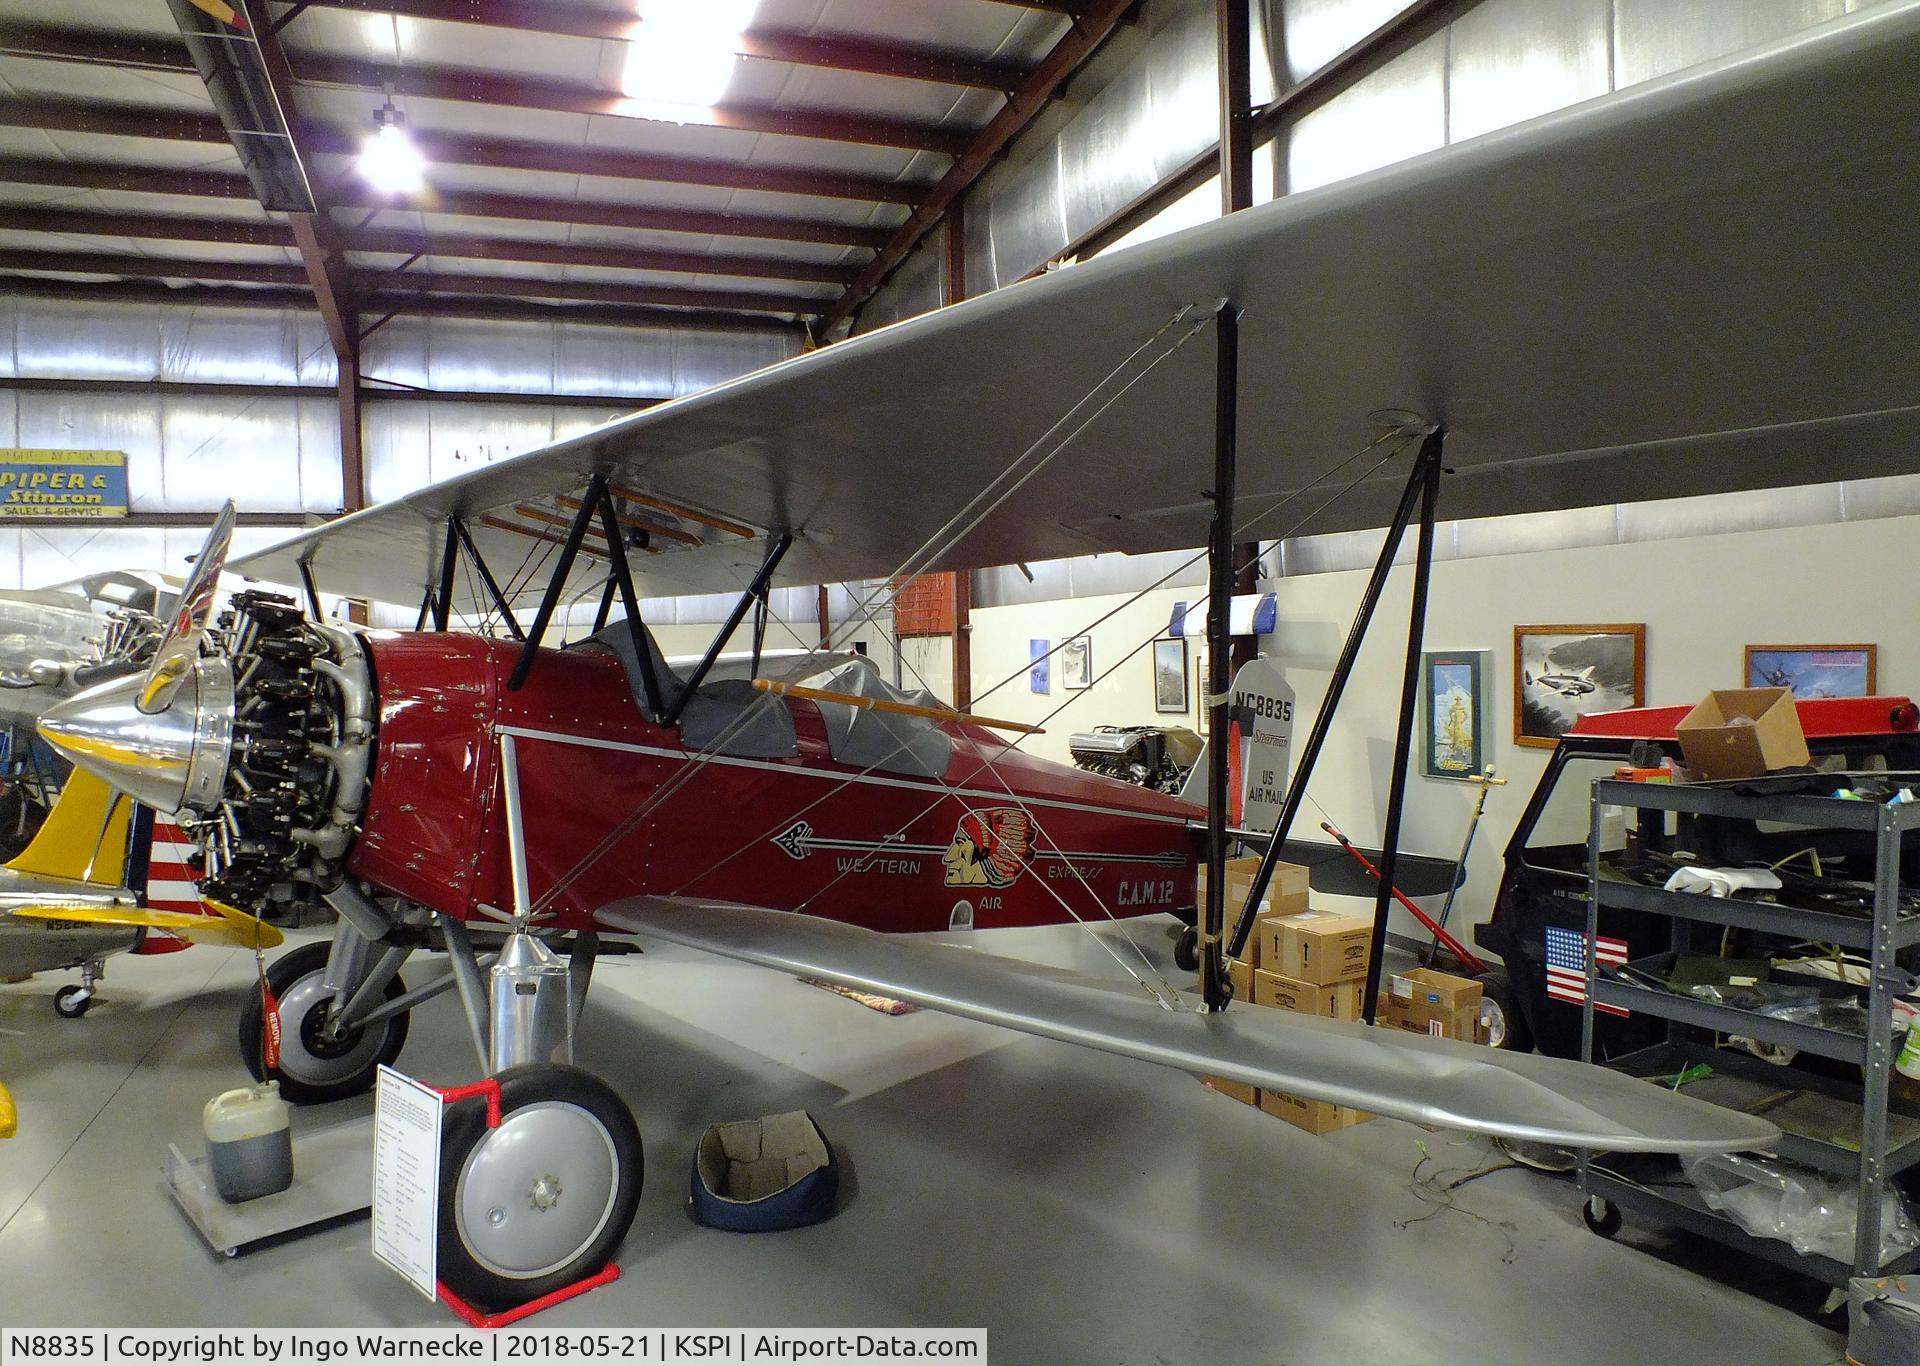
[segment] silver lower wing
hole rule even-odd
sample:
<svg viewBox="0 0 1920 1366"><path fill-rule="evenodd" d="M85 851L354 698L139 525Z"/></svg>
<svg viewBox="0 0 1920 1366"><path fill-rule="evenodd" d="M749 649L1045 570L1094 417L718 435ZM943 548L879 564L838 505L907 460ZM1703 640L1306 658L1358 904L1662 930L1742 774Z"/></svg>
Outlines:
<svg viewBox="0 0 1920 1366"><path fill-rule="evenodd" d="M1217 1015L1164 1009L1142 991L955 945L881 934L833 921L722 902L646 895L613 903L595 916L609 930L647 936L790 973L878 993L960 1016L1129 1057L1435 1126L1564 1146L1622 1152L1716 1152L1770 1147L1780 1132L1763 1120L1685 1097L1601 1067L1245 1006Z"/></svg>

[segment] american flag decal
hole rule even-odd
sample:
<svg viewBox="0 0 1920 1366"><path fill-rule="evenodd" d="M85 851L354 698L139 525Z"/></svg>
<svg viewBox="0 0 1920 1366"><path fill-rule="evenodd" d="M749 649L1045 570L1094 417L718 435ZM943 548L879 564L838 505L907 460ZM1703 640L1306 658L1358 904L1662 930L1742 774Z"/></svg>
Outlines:
<svg viewBox="0 0 1920 1366"><path fill-rule="evenodd" d="M1545 959L1548 997L1579 1006L1586 1001L1586 975L1585 936L1582 932L1548 925L1544 930ZM1598 935L1596 939L1596 957L1600 965L1621 966L1628 962L1628 948L1625 940ZM1595 1011L1623 1017L1631 1013L1619 1007L1595 1002Z"/></svg>

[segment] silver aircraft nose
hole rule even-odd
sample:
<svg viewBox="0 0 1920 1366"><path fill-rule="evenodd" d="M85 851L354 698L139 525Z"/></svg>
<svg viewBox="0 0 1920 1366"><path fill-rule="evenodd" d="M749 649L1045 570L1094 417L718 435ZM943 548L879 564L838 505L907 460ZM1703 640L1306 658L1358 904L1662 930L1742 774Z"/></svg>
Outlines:
<svg viewBox="0 0 1920 1366"><path fill-rule="evenodd" d="M88 689L51 707L37 723L41 736L80 767L162 813L174 813L184 807L207 812L218 804L230 754L235 711L233 676L226 661L209 657L196 662L165 709L148 715L137 706L145 681L140 674L118 679Z"/></svg>

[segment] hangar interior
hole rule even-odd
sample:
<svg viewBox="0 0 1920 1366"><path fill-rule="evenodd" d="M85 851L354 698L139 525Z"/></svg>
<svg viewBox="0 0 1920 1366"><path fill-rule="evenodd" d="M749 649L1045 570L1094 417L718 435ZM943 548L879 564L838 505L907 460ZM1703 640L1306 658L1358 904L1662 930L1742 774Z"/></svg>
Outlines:
<svg viewBox="0 0 1920 1366"><path fill-rule="evenodd" d="M1718 74L1876 18L1915 54L1910 0L752 0L735 3L278 0L0 0L0 438L4 459L123 452L126 508L109 519L8 514L0 523L0 590L36 590L123 570L183 576L230 500L233 558L670 405L968 304L1112 262L1218 220L1508 137L1702 71ZM616 1282L546 1311L539 1324L981 1325L1003 1361L1326 1361L1393 1352L1421 1361L1616 1361L1667 1350L1700 1362L1834 1362L1849 1326L1831 1280L1650 1218L1601 1239L1564 1161L1389 1116L1312 1133L1166 1069L933 1012L879 1014L773 969L656 942L602 962L576 1056L626 1098L650 1167ZM1329 716L1295 828L1449 862L1449 928L1472 945L1511 877L1508 841L1547 843L1535 798L1564 752L1525 722L1539 665L1522 636L1636 638L1630 687L1600 670L1612 706L1690 706L1717 690L1756 687L1751 648L1864 652L1865 694L1898 699L1920 687L1920 649L1904 599L1880 583L1909 559L1920 496L1910 447L1856 477L1450 520L1442 489L1427 587L1403 543L1368 634L1340 657L1387 534L1377 525L1266 538L1248 548L1234 592L1272 610L1233 652L1270 661L1289 687L1294 751ZM230 1259L214 1256L160 1179L168 1148L199 1152L206 1099L245 1082L232 1025L258 981L252 953L120 958L87 1011L54 1019L47 975L0 986L0 1078L19 1104L19 1133L0 1146L0 1325L442 1326L449 1316L366 1253L367 1225L351 1222ZM753 620L744 586L636 598L658 651L685 672L699 659L856 648L903 697L1034 729L1022 750L1067 765L1097 727L1209 730L1208 558L1192 548L1004 561L947 572L772 586ZM709 1124L804 1108L845 1158L836 1216L809 1229L739 1239L688 1218L683 1171ZM1402 738L1404 618L1422 611L1427 651L1475 655L1475 784L1424 773ZM1002 930L992 952L1097 974L1131 951L1179 982L1180 925L1168 917ZM575 484L495 513L488 557L528 617L555 552L586 525ZM474 1079L462 1000L452 991L414 1010L404 1069L435 1086ZM322 569L304 590L331 621L405 633L430 623L430 602L339 591ZM647 35L680 24L721 34L717 81L650 65ZM575 643L604 623L616 590L558 593L547 644ZM1431 960L1424 926L1396 905L1381 940L1388 977ZM1373 881L1314 868L1315 909L1373 917ZM439 624L507 640L500 612L472 585ZM1586 787L1553 808L1553 843L1587 840ZM328 943L329 916L309 910L283 927L294 946ZM395 543L429 601L445 561ZM315 1109L364 1120L371 1095L295 1112L295 1152ZM386 182L366 150L385 137L413 149ZM1889 1056L1879 1061L1881 1118L1903 1131ZM1913 203L1912 165L1888 168L1881 193ZM925 469L930 507L969 496ZM706 536L679 508L653 534ZM1050 413L1081 396L1034 394Z"/></svg>

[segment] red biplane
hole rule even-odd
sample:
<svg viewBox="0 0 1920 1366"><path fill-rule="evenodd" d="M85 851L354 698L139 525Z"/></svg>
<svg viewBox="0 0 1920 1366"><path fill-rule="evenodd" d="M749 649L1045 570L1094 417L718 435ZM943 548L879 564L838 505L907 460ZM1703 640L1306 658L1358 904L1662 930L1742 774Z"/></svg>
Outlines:
<svg viewBox="0 0 1920 1366"><path fill-rule="evenodd" d="M766 621L771 586L898 579L1053 556L1208 545L1213 588L1231 583L1233 544L1306 532L1393 528L1292 791L1300 792L1403 530L1417 524L1415 652L1445 450L1448 513L1472 517L1904 471L1917 431L1909 363L1920 350L1920 254L1910 250L1915 167L1920 165L1920 8L1893 5L1721 62L851 340L306 532L231 567L262 580L306 585L308 603L249 590L205 630L226 524L199 561L188 607L150 672L64 703L42 725L75 760L178 818L201 840L204 892L245 909L318 896L340 913L332 945L297 948L269 971L283 1029L276 1071L289 1097L310 1102L360 1091L401 1050L409 1009L440 989L458 990L484 1067L502 1082L502 1125L448 1124L441 1246L443 1280L491 1304L529 1299L603 1263L634 1215L637 1133L617 1094L564 1061L601 937L660 938L1143 1059L1435 1124L1617 1150L1713 1150L1768 1144L1772 1127L1592 1067L1274 1012L1224 1010L1225 906L1200 909L1202 984L1091 980L913 938L912 932L1120 918L1192 908L1196 866L1225 849L1223 762L1211 764L1209 810L1026 756L1003 729L892 686L862 660L828 651L770 677L717 660L749 612ZM667 667L641 618L642 594L739 593L706 658L684 672ZM317 588L394 603L423 595L420 625L489 614L506 634L351 632L319 621ZM558 605L603 584L597 631L561 650L548 645ZM1214 591L1214 733L1226 716L1224 592ZM418 950L446 951L450 971L409 990L398 969ZM1393 856L1412 719L1408 701L1385 843ZM1374 437L1368 414L1388 403L1427 414ZM249 1066L264 1071L258 1001L240 1028ZM532 552L552 560L502 586L492 567Z"/></svg>

